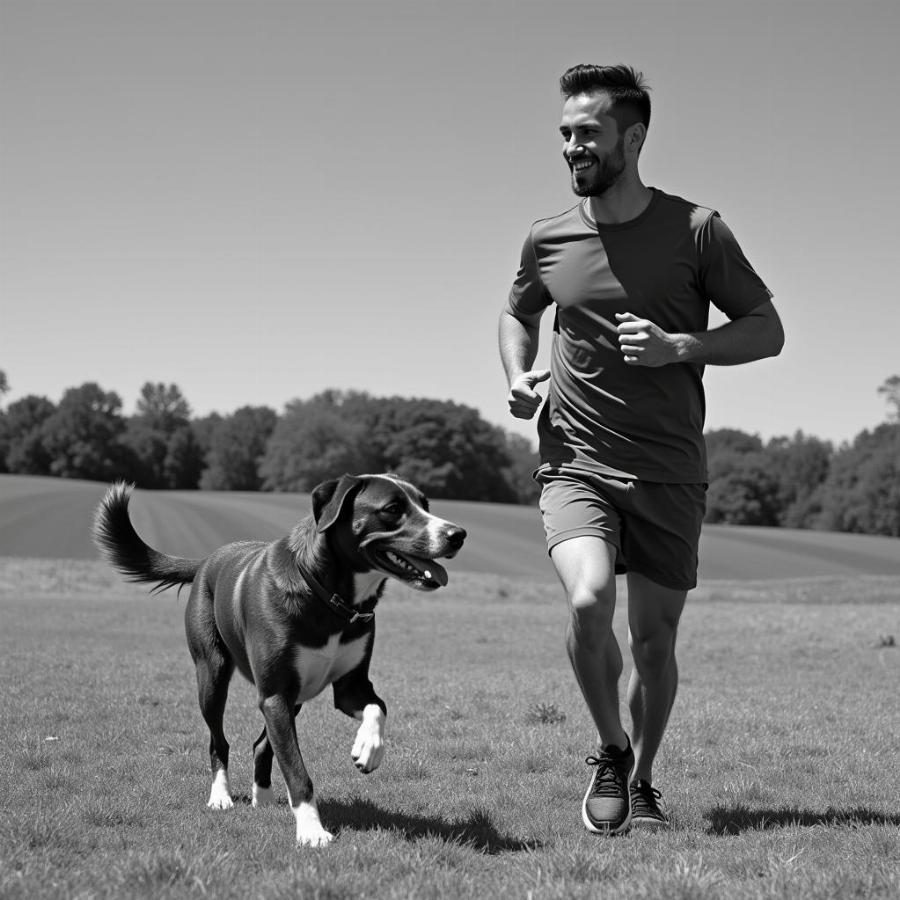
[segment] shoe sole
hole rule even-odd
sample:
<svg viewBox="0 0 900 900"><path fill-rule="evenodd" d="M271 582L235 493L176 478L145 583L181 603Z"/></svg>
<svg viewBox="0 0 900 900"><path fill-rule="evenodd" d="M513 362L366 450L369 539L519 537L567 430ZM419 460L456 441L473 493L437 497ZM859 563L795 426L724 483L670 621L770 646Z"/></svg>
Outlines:
<svg viewBox="0 0 900 900"><path fill-rule="evenodd" d="M665 829L670 827L670 822L648 817L636 817L632 816L631 823L631 827L644 828L652 830Z"/></svg>

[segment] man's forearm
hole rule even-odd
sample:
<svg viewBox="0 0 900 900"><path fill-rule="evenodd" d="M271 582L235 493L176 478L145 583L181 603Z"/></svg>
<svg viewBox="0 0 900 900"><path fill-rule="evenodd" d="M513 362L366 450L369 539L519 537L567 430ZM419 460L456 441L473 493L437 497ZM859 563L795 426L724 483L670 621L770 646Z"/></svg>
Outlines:
<svg viewBox="0 0 900 900"><path fill-rule="evenodd" d="M499 328L499 346L501 359L509 384L521 373L531 370L537 355L539 340L539 328L521 320L505 311L500 315Z"/></svg>
<svg viewBox="0 0 900 900"><path fill-rule="evenodd" d="M750 314L709 331L697 333L670 335L675 342L678 361L721 366L738 365L778 355L783 347L784 337L780 322L776 316Z"/></svg>

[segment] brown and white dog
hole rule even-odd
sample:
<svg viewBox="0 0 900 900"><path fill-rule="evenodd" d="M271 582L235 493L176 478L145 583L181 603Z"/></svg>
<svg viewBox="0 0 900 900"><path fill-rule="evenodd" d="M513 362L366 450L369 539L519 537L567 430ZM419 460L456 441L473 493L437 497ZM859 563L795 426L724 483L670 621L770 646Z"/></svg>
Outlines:
<svg viewBox="0 0 900 900"><path fill-rule="evenodd" d="M321 846L333 839L321 824L311 782L300 752L294 720L301 706L332 684L335 707L361 722L350 754L358 770L369 773L383 760L386 705L375 692L368 675L374 637L374 610L389 576L422 591L431 591L447 584L447 572L435 559L454 556L464 544L465 530L429 513L426 497L415 486L392 475L345 476L318 485L312 492L312 512L285 537L270 543L250 541L227 544L200 561L170 556L150 548L135 531L128 513L130 487L120 483L111 487L95 512L94 539L106 561L133 581L156 583L156 590L192 583L185 613L187 640L196 668L201 712L210 730L210 758L213 778L208 806L224 810L233 806L228 780L229 745L222 728L229 683L235 668L256 686L265 726L254 744L253 806L272 803L271 774L273 754L283 773L295 818L297 844Z"/></svg>

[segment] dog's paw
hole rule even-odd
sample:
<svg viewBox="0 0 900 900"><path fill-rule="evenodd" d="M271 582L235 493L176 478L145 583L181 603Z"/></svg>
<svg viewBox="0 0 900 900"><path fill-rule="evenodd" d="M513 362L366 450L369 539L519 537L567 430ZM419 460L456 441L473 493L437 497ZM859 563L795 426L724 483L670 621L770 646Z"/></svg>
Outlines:
<svg viewBox="0 0 900 900"><path fill-rule="evenodd" d="M216 775L213 781L207 806L212 809L224 810L231 809L234 805L230 792L226 770L219 770Z"/></svg>
<svg viewBox="0 0 900 900"><path fill-rule="evenodd" d="M321 827L317 831L306 833L302 835L298 833L297 838L297 846L320 847L325 847L333 841L334 835Z"/></svg>
<svg viewBox="0 0 900 900"><path fill-rule="evenodd" d="M259 807L271 805L276 802L274 792L271 787L265 788L261 787L254 783L252 789L252 807Z"/></svg>
<svg viewBox="0 0 900 900"><path fill-rule="evenodd" d="M385 754L384 733L385 716L380 707L376 705L369 705L363 712L363 720L358 730L355 741L351 750L351 758L358 769L365 774L374 771L380 764Z"/></svg>
<svg viewBox="0 0 900 900"><path fill-rule="evenodd" d="M295 815L296 823L296 842L298 846L321 847L327 846L333 839L333 834L324 829L321 823L316 805L312 803L302 803L293 810Z"/></svg>

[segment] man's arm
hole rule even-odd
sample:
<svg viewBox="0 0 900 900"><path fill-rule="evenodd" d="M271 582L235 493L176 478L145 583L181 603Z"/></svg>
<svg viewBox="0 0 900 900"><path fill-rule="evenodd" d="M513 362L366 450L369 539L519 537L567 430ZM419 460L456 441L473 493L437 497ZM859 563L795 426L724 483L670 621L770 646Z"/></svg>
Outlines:
<svg viewBox="0 0 900 900"><path fill-rule="evenodd" d="M667 333L649 320L639 318L629 313L617 314L620 349L628 365L658 367L673 363L691 362L701 365L736 365L778 355L784 345L784 333L780 318L771 301L767 301L750 312L710 331L693 333Z"/></svg>
<svg viewBox="0 0 900 900"><path fill-rule="evenodd" d="M507 308L501 313L499 325L499 342L500 354L510 388L507 400L511 414L517 418L532 419L543 399L533 390L536 384L549 378L551 373L547 370L532 370L538 349L541 312L533 315L514 314Z"/></svg>

